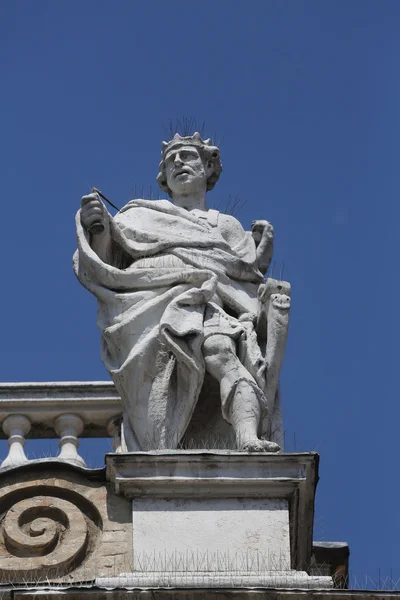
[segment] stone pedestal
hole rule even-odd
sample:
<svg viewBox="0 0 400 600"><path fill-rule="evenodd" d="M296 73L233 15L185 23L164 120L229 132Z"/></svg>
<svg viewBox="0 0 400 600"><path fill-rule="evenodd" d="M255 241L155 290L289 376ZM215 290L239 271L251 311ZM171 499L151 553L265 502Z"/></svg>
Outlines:
<svg viewBox="0 0 400 600"><path fill-rule="evenodd" d="M330 577L308 576L307 571L311 561L315 485L317 480L318 454L267 454L218 451L155 451L107 455L107 478L115 492L132 500L133 524L133 562L131 570L116 577L96 580L98 585L109 587L263 587L328 588L333 585Z"/></svg>

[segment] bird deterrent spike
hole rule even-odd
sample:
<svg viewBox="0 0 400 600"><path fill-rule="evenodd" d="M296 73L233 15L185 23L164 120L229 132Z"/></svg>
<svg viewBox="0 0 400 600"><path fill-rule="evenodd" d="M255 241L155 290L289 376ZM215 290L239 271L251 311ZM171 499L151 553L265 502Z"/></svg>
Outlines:
<svg viewBox="0 0 400 600"><path fill-rule="evenodd" d="M275 261L272 261L270 268L269 278L270 276L271 280L272 278L273 280L274 270Z"/></svg>

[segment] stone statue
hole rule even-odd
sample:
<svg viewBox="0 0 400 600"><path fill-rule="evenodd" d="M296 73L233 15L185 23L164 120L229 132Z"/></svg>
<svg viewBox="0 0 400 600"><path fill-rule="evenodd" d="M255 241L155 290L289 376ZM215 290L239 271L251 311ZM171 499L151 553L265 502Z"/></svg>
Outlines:
<svg viewBox="0 0 400 600"><path fill-rule="evenodd" d="M160 186L173 200L132 200L112 218L97 193L84 196L76 220L78 249L74 257L74 268L79 281L98 298L98 325L102 333L102 359L114 382L123 402L123 444L127 451L183 447L190 447L190 436L209 433L213 427L219 436L233 432L237 448L242 450L275 452L279 450L282 433L279 388L279 375L287 334L290 300L289 283L264 278L272 257L273 245L273 228L266 220L253 221L251 232L246 232L235 217L206 208L206 192L214 187L222 170L219 149L195 133L184 138L176 134L170 142L163 142L161 162L157 179ZM210 378L219 391L208 394L206 383Z"/></svg>

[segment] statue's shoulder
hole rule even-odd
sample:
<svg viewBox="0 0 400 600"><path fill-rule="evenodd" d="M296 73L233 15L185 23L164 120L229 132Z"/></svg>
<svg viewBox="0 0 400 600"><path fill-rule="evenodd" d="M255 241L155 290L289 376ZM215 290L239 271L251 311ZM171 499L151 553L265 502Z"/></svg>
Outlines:
<svg viewBox="0 0 400 600"><path fill-rule="evenodd" d="M224 213L219 213L219 217L218 220L220 227L224 229L243 233L244 231L243 227L239 220L232 215Z"/></svg>
<svg viewBox="0 0 400 600"><path fill-rule="evenodd" d="M223 238L233 247L234 246L241 242L246 234L240 222L232 215L221 213L220 212L218 221L219 229Z"/></svg>
<svg viewBox="0 0 400 600"><path fill-rule="evenodd" d="M154 200L138 199L134 199L130 201L124 206L120 209L119 213L123 213L128 211L132 209L139 208L151 210L168 210L168 207L172 204L167 200Z"/></svg>

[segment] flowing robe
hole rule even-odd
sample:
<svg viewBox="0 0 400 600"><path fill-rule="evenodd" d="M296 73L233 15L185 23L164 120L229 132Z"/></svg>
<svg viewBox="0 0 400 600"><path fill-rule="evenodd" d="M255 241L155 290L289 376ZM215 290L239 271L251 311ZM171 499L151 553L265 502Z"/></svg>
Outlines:
<svg viewBox="0 0 400 600"><path fill-rule="evenodd" d="M79 281L98 299L98 325L102 333L101 357L114 382L123 402L125 443L128 450L176 447L184 434L193 413L204 380L205 368L201 347L206 336L218 333L225 334L236 340L243 369L239 380L246 379L257 391L261 404L266 406L258 374L260 356L253 325L257 309L257 289L263 278L257 267L255 243L250 232L244 232L232 248L222 236L217 211L187 211L166 201L132 200L110 221L110 233L114 250L110 264L103 261L90 246L90 235L82 228L79 211L76 220L78 248L74 256L74 269ZM229 421L229 405L237 379L221 383L222 415Z"/></svg>

